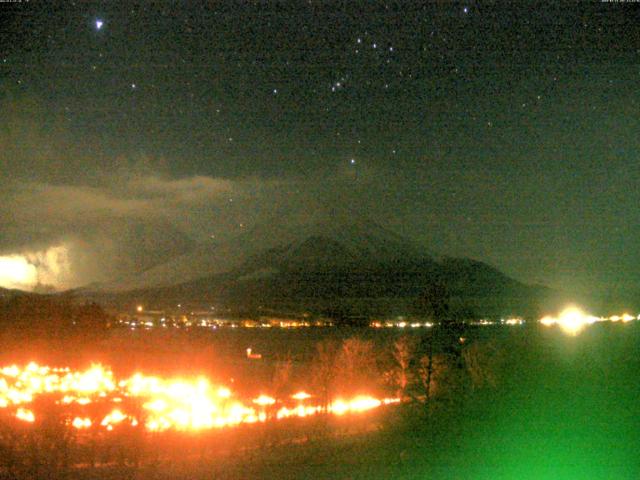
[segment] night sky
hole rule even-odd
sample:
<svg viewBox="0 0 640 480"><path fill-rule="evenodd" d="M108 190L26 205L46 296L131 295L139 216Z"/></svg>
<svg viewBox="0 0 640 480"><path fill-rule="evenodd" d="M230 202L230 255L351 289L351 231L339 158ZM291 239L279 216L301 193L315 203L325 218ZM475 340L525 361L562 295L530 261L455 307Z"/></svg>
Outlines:
<svg viewBox="0 0 640 480"><path fill-rule="evenodd" d="M637 5L617 3L514 2L510 4L389 2L166 2L24 2L0 4L0 147L0 267L19 269L25 257L40 282L63 288L112 279L208 241L227 239L274 218L287 219L318 210L341 208L366 216L438 253L472 257L487 262L518 279L568 289L635 289L640 283L640 206L638 153L640 145L640 17ZM19 286L5 274L4 286Z"/></svg>

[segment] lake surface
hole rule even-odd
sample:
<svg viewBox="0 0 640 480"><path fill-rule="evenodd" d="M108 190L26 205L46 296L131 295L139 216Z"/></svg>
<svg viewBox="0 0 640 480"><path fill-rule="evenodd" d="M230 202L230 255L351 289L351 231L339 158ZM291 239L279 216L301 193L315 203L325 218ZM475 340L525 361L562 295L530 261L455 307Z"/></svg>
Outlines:
<svg viewBox="0 0 640 480"><path fill-rule="evenodd" d="M417 467L406 476L429 474L436 478L503 479L640 479L640 325L602 324L590 327L577 336L567 336L556 328L542 329L528 338L519 338L514 344L514 361L503 385L494 393L486 392L486 404L473 406L465 415L466 434L459 438L457 445L443 449L428 463Z"/></svg>

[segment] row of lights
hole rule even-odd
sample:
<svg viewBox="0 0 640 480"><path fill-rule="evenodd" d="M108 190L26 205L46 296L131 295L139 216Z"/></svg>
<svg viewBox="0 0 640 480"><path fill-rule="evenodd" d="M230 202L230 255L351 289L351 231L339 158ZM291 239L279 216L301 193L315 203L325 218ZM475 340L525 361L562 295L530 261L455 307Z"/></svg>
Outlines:
<svg viewBox="0 0 640 480"><path fill-rule="evenodd" d="M586 326L599 322L618 322L627 323L636 320L640 320L640 315L635 317L627 313L620 315L615 315L608 317L597 317L586 313L578 307L572 306L562 311L557 317L547 316L543 317L540 321L541 324L548 327L558 325L562 330L571 335L576 335Z"/></svg>

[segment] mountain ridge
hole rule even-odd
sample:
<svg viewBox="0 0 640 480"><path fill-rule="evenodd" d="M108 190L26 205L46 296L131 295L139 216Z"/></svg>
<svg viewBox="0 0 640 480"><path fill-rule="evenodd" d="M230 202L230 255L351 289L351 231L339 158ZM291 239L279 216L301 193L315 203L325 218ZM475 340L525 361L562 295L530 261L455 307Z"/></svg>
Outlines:
<svg viewBox="0 0 640 480"><path fill-rule="evenodd" d="M369 250L371 254L386 255L394 251L402 251L404 255L421 256L425 255L426 248L361 215L356 215L346 210L325 210L316 211L313 215L299 215L295 221L289 221L289 217L274 216L271 221L262 222L235 236L224 240L199 244L188 252L183 253L164 263L127 277L121 278L116 281L101 284L98 289L111 292L125 291L144 288L169 286L207 276L225 273L237 268L252 257L266 250L305 241L313 236L330 238L353 250L360 251Z"/></svg>
<svg viewBox="0 0 640 480"><path fill-rule="evenodd" d="M372 317L406 315L421 315L420 300L429 285L439 281L445 285L453 309L470 317L518 315L537 315L555 294L547 287L528 285L511 278L486 263L470 259L443 256L436 259L425 253L419 255L411 244L396 243L394 235L387 244L379 238L350 238L338 241L330 232L292 241L284 245L263 249L247 257L237 266L228 270L170 285L110 293L110 299L122 303L142 303L160 308L170 308L180 304L197 308L218 305L238 314L258 317L264 310L345 318L355 316Z"/></svg>

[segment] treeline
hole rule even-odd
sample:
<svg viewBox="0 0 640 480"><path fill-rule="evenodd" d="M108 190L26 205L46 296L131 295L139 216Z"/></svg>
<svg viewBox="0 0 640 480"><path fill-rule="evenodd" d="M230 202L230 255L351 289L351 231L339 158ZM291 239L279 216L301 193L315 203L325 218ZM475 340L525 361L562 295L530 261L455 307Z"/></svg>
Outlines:
<svg viewBox="0 0 640 480"><path fill-rule="evenodd" d="M114 319L98 304L80 302L71 297L63 297L36 295L19 295L0 302L0 334L6 334L18 338L49 339L80 336L88 339L98 337L104 333Z"/></svg>
<svg viewBox="0 0 640 480"><path fill-rule="evenodd" d="M301 372L296 372L291 358L286 356L273 364L272 381L270 392L277 400L284 400L297 391L303 384L309 386L321 405L326 406L332 400L339 398L349 398L359 395L370 395L399 398L404 404L413 403L431 407L464 395L479 388L497 386L503 366L504 353L495 340L480 340L471 342L457 330L452 330L444 326L436 326L423 336L412 334L403 335L383 347L357 335L343 340L328 339L317 343L309 362L300 367Z"/></svg>
<svg viewBox="0 0 640 480"><path fill-rule="evenodd" d="M489 385L495 385L502 367L504 349L498 348L495 342L483 341L469 342L464 321L469 312L454 303L449 290L443 281L434 281L422 294L416 303L420 313L434 323L434 327L422 336L406 335L400 337L380 351L371 340L356 336L341 341L326 340L317 344L307 374L307 381L325 404L332 399L342 396L372 393L393 395L404 402L425 405L431 410L436 404L463 398L468 391ZM274 393L291 394L291 360L276 363L274 374Z"/></svg>

